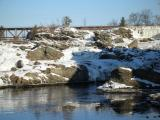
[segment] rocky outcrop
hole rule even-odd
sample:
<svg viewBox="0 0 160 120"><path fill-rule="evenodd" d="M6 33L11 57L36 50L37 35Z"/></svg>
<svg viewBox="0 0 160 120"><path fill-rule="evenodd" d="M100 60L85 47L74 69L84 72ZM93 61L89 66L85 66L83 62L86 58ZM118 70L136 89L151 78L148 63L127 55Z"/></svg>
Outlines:
<svg viewBox="0 0 160 120"><path fill-rule="evenodd" d="M35 49L36 50L30 51L28 52L27 57L29 59L33 61L40 60L55 60L59 59L63 56L63 52L62 54L59 50L57 50L51 47L39 47Z"/></svg>
<svg viewBox="0 0 160 120"><path fill-rule="evenodd" d="M88 71L86 67L82 65L80 65L77 67L74 66L70 67L66 67L63 65L57 65L53 68L48 68L45 72L49 74L52 73L53 73L68 79L69 81L69 83L80 82L89 82L88 79L89 81Z"/></svg>
<svg viewBox="0 0 160 120"><path fill-rule="evenodd" d="M148 80L155 83L160 84L160 73L156 72L152 69L136 69L133 71L134 77L135 75L138 79L139 78L143 79Z"/></svg>
<svg viewBox="0 0 160 120"><path fill-rule="evenodd" d="M12 74L9 78L11 82L10 84L14 86L18 86L33 85L50 84L59 84L70 83L74 83L89 82L89 78L87 68L85 66L81 65L77 67L74 66L70 67L66 67L63 65L54 65L54 67L48 68L46 70L39 72L30 72L26 73L23 77L18 76L14 74Z"/></svg>

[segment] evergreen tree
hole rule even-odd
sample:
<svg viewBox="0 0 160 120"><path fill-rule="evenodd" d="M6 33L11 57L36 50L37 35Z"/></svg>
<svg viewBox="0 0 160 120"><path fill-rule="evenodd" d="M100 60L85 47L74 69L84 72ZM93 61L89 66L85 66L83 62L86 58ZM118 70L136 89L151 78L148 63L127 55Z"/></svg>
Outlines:
<svg viewBox="0 0 160 120"><path fill-rule="evenodd" d="M69 27L72 22L73 21L69 18L71 17L65 16L62 20L62 25L65 27Z"/></svg>
<svg viewBox="0 0 160 120"><path fill-rule="evenodd" d="M120 22L119 26L122 27L126 26L126 21L124 17L122 17Z"/></svg>

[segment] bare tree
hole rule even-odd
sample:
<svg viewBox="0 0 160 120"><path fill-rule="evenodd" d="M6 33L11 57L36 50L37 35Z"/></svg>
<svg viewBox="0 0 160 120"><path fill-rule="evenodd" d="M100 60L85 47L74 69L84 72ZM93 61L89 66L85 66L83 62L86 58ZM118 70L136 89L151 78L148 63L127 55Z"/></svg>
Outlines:
<svg viewBox="0 0 160 120"><path fill-rule="evenodd" d="M160 25L160 16L158 15L156 15L154 21L155 26L156 25Z"/></svg>
<svg viewBox="0 0 160 120"><path fill-rule="evenodd" d="M62 26L67 27L69 27L72 22L72 21L69 16L65 16L64 18L63 16L62 22Z"/></svg>
<svg viewBox="0 0 160 120"><path fill-rule="evenodd" d="M128 21L130 25L139 25L140 23L140 14L138 13L131 13L129 16L129 20Z"/></svg>
<svg viewBox="0 0 160 120"><path fill-rule="evenodd" d="M142 11L140 16L140 20L141 24L146 25L151 25L152 23L152 14L151 10L147 9L146 9Z"/></svg>
<svg viewBox="0 0 160 120"><path fill-rule="evenodd" d="M118 21L113 19L108 25L111 26L118 26Z"/></svg>

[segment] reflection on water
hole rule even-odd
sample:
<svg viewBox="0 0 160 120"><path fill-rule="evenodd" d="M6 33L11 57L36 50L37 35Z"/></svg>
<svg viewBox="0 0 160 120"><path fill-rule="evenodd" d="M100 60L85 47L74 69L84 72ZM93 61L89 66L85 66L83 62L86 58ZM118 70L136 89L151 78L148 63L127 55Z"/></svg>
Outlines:
<svg viewBox="0 0 160 120"><path fill-rule="evenodd" d="M155 108L148 103L145 97L133 94L100 94L96 92L96 88L95 84L90 86L76 87L61 86L43 87L24 89L8 89L0 90L0 120L15 120L19 119L30 120L83 120L96 120L98 119L103 120L107 119L108 120L114 120L118 119L129 120L127 119L136 120L150 119L156 120L160 119L160 113L159 109ZM64 106L68 102L74 103L78 104L78 107L72 107L72 109L65 109Z"/></svg>

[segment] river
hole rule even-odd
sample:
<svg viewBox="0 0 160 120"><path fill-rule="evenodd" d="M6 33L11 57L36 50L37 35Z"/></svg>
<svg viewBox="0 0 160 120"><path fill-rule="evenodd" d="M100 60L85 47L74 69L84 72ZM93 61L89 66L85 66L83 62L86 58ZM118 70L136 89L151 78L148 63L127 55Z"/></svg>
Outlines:
<svg viewBox="0 0 160 120"><path fill-rule="evenodd" d="M143 96L132 94L114 94L100 93L96 91L96 85L78 86L67 86L52 86L32 88L18 89L13 89L9 88L0 90L0 120L146 120L156 120L160 119L160 109L150 105L146 104ZM66 107L67 103L71 103L77 106L71 107Z"/></svg>

